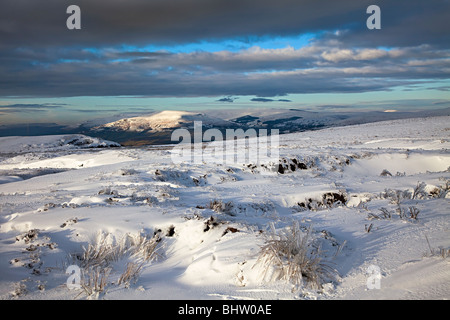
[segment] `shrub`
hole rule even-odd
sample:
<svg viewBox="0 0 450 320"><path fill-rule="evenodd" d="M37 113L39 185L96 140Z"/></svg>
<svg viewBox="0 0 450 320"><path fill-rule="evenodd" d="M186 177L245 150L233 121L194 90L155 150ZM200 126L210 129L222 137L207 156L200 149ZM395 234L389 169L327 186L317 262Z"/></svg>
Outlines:
<svg viewBox="0 0 450 320"><path fill-rule="evenodd" d="M365 231L368 233L372 230L373 226L372 222L370 225L365 224Z"/></svg>
<svg viewBox="0 0 450 320"><path fill-rule="evenodd" d="M391 176L392 178L392 174L386 169L385 169L381 172L380 176Z"/></svg>
<svg viewBox="0 0 450 320"><path fill-rule="evenodd" d="M234 215L233 210L234 206L233 202L230 201L225 203L221 200L218 200L216 199L209 202L209 208L218 213L223 213L231 215Z"/></svg>
<svg viewBox="0 0 450 320"><path fill-rule="evenodd" d="M125 270L121 275L118 281L118 285L124 284L127 288L132 280L136 281L140 274L143 264L138 264L134 262L129 262Z"/></svg>
<svg viewBox="0 0 450 320"><path fill-rule="evenodd" d="M77 264L81 267L81 287L86 295L91 298L105 292L110 274L113 270L112 264L123 259L131 259L135 260L127 263L126 268L120 275L117 281L118 285L124 284L125 286L129 285L131 280L137 280L144 264L159 257L158 246L162 239L157 231L152 237L140 234L136 235L127 234L122 240L116 241L109 234L99 233L94 241L83 248L83 253L71 255L77 260Z"/></svg>
<svg viewBox="0 0 450 320"><path fill-rule="evenodd" d="M86 296L91 298L94 297L98 297L98 295L105 292L107 284L109 273L111 272L111 268L103 268L98 266L96 267L90 267L86 269L82 272L83 277L82 278L81 287L86 295Z"/></svg>
<svg viewBox="0 0 450 320"><path fill-rule="evenodd" d="M382 196L382 197L390 199L391 204L395 205L396 209L395 211L401 219L406 219L417 220L420 210L414 206L410 206L407 210L401 207L404 200L421 198L422 199L428 195L425 190L426 184L422 182L417 184L412 193L407 190L398 190L386 189ZM390 211L383 207L379 210L383 213L378 215L372 213L368 214L370 219L374 218L379 219L391 219L392 215Z"/></svg>
<svg viewBox="0 0 450 320"><path fill-rule="evenodd" d="M320 200L311 198L305 199L305 202L297 202L297 206L293 208L298 211L310 210L315 211L328 209L339 206L345 205L347 202L347 196L344 190L337 192L329 192L322 194L322 195Z"/></svg>
<svg viewBox="0 0 450 320"><path fill-rule="evenodd" d="M323 260L324 256L320 248L315 247L310 239L311 229L309 229L305 232L301 231L298 223L294 222L290 228L277 233L272 223L271 226L271 233L262 248L257 263L263 265L263 276L265 279L271 267L276 268L273 277L275 280L280 279L286 280L297 286L302 285L304 278L309 285L315 288L320 288L326 280L334 276L335 270Z"/></svg>
<svg viewBox="0 0 450 320"><path fill-rule="evenodd" d="M408 210L409 218L412 219L417 220L417 217L420 212L421 211L417 208L413 206L409 207L409 212Z"/></svg>
<svg viewBox="0 0 450 320"><path fill-rule="evenodd" d="M450 257L450 248L439 247L438 249L433 249L430 244L428 237L425 234L425 236L428 246L430 253L428 254L424 254L424 256L433 257L440 257L444 259Z"/></svg>

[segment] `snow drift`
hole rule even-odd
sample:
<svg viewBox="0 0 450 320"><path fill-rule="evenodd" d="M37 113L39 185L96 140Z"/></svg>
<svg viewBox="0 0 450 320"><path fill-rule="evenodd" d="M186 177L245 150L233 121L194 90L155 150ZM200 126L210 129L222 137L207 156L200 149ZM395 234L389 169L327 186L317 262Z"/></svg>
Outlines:
<svg viewBox="0 0 450 320"><path fill-rule="evenodd" d="M449 117L435 117L412 120L399 120L280 135L280 161L286 160L284 171L261 174L269 166L278 167L281 163L269 163L264 166L249 164L172 164L168 147L85 149L104 142L83 136L81 146L66 137L0 138L0 172L9 173L0 185L0 295L3 299L450 299L449 238L450 164ZM46 170L45 174L20 177L24 170ZM80 270L79 278L74 274L66 274L68 270ZM296 162L305 166L289 166Z"/></svg>

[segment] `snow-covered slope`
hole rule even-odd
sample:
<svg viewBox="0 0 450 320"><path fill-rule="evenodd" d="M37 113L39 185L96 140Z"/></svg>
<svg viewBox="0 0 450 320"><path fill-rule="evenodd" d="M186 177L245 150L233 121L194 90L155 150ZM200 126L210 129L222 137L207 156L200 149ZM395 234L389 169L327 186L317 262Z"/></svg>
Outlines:
<svg viewBox="0 0 450 320"><path fill-rule="evenodd" d="M155 131L159 131L167 129L174 129L180 127L193 127L194 121L202 121L207 126L222 126L231 124L227 121L223 120L206 115L202 113L198 113L183 111L176 111L168 110L147 116L141 116L129 118L125 118L96 127L97 130L108 129L112 129L116 130L140 132L148 130Z"/></svg>
<svg viewBox="0 0 450 320"><path fill-rule="evenodd" d="M0 154L11 154L40 152L67 151L85 148L97 148L120 147L120 144L110 141L78 134L73 134L71 135L59 135L37 136L22 136L0 137Z"/></svg>
<svg viewBox="0 0 450 320"><path fill-rule="evenodd" d="M399 120L280 135L280 162L261 164L250 163L218 164L210 162L173 164L170 147L88 150L76 152L55 151L49 159L35 148L32 153L4 156L0 163L0 171L47 170L44 174L14 179L11 174L0 185L0 297L6 299L339 299L450 299L449 237L450 223L450 117ZM279 261L286 267L288 256L264 260L262 248L288 236L291 229L304 237L309 257L320 258L319 268L302 269L303 279L282 277ZM0 150L25 151L13 148L12 140L1 139ZM69 266L79 267L80 276L65 274ZM35 137L35 145L45 144L47 137ZM96 272L100 278L97 288L94 284ZM313 287L315 273L319 286ZM79 279L82 288L73 288ZM291 251L295 257L300 251Z"/></svg>

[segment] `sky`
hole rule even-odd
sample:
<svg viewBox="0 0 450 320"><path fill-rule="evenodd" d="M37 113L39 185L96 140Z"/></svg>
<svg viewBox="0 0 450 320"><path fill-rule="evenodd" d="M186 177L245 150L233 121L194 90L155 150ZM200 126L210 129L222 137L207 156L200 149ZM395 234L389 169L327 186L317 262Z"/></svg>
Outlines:
<svg viewBox="0 0 450 320"><path fill-rule="evenodd" d="M69 124L114 114L144 113L155 110L192 110L248 108L300 108L313 111L368 110L409 110L450 107L450 0L369 0L328 0L118 0L20 0L14 1L0 0L0 124L51 122ZM80 7L81 29L68 30L66 22L71 15L66 12L68 6L74 4ZM365 23L371 15L365 11L372 4L379 5L381 29L369 29Z"/></svg>

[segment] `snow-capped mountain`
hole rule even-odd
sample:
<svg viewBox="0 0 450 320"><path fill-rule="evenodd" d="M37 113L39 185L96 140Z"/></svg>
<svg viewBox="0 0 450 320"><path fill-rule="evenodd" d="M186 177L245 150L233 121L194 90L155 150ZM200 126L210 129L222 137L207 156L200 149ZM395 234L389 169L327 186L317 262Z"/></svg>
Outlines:
<svg viewBox="0 0 450 320"><path fill-rule="evenodd" d="M224 120L207 115L203 113L199 113L184 111L178 111L168 110L147 116L141 116L122 119L99 126L95 127L96 130L112 129L119 131L128 131L137 132L150 131L155 132L182 127L193 127L194 121L202 121L203 125L208 126L223 126L230 125L229 121Z"/></svg>
<svg viewBox="0 0 450 320"><path fill-rule="evenodd" d="M415 118L427 116L435 116L450 115L450 109L433 110L418 112L384 112L378 111L356 112L351 111L341 112L314 112L297 109L289 109L262 108L258 109L247 109L211 110L199 112L167 110L146 115L128 117L124 114L122 119L113 121L107 120L102 124L97 119L95 127L84 123L82 133L84 134L118 142L124 145L145 145L168 144L174 143L171 139L172 131L178 128L185 128L191 131L194 127L194 122L201 122L203 129L213 128L223 131L227 129L234 129L241 128L245 130L250 128L259 129L278 129L280 133L289 133L306 131L346 125L360 124L370 122L409 118Z"/></svg>

